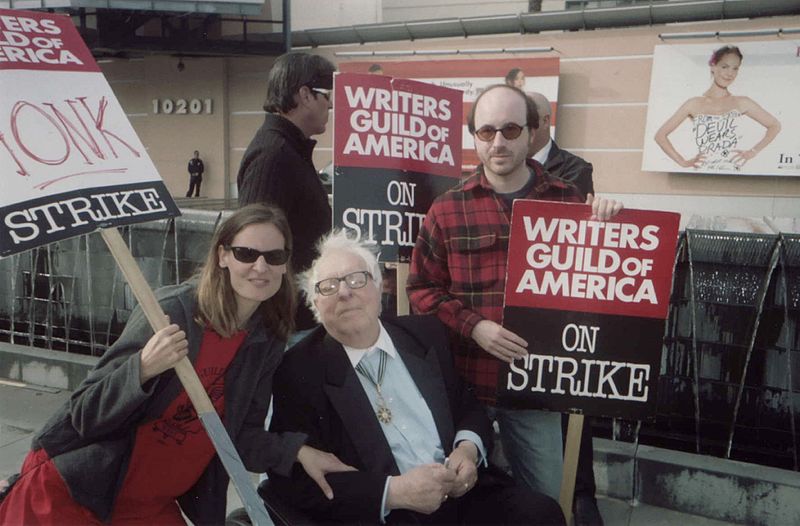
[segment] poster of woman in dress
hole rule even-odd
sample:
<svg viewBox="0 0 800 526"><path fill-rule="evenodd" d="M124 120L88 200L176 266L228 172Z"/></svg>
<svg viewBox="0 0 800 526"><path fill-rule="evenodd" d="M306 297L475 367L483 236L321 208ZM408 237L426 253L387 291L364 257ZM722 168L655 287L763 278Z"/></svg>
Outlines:
<svg viewBox="0 0 800 526"><path fill-rule="evenodd" d="M778 42L753 42L740 45L679 45L657 46L654 53L652 78L643 159L643 169L653 171L744 174L757 175L800 175L800 144L791 139L798 135L791 127L799 123L797 104L792 104L791 86L800 81L796 52L798 43Z"/></svg>

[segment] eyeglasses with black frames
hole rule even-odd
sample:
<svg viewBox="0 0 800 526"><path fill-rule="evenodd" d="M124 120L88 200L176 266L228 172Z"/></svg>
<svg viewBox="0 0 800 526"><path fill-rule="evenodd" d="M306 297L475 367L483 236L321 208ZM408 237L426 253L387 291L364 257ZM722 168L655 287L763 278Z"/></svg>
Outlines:
<svg viewBox="0 0 800 526"><path fill-rule="evenodd" d="M338 277L328 278L320 281L315 284L315 288L316 292L324 296L330 296L336 294L339 290L341 282L344 282L349 289L356 289L363 288L367 283L369 279L373 279L372 274L368 271L354 271L342 277Z"/></svg>
<svg viewBox="0 0 800 526"><path fill-rule="evenodd" d="M522 131L526 126L522 126L515 123L509 123L500 128L495 128L489 125L483 126L474 132L476 137L483 142L490 142L494 140L497 132L500 132L506 140L515 140L521 135Z"/></svg>
<svg viewBox="0 0 800 526"><path fill-rule="evenodd" d="M224 248L232 252L235 259L243 263L251 264L256 262L258 258L263 256L267 264L275 266L286 264L291 254L288 250L280 249L265 251L259 251L255 249L247 247L225 245Z"/></svg>

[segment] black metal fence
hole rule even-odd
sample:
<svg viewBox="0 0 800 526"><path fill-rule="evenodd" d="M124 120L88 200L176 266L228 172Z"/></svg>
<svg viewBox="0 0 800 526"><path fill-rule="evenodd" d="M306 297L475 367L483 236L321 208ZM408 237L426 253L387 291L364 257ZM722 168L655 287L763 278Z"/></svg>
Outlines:
<svg viewBox="0 0 800 526"><path fill-rule="evenodd" d="M800 332L800 236L737 233L689 230L681 234L663 353L658 394L658 413L653 422L595 421L596 435L798 470L798 413L800 409ZM136 302L100 237L92 234L0 260L0 340L59 351L99 355L116 339ZM176 283L189 278L205 257L213 230L227 213L185 209L179 218L128 227L122 231L149 282L154 286Z"/></svg>
<svg viewBox="0 0 800 526"><path fill-rule="evenodd" d="M797 412L800 408L800 390L796 384L800 376L800 348L798 333L800 314L800 236L734 233L690 230L681 236L664 347L658 396L658 413L655 422L641 424L638 439L644 443L798 470Z"/></svg>

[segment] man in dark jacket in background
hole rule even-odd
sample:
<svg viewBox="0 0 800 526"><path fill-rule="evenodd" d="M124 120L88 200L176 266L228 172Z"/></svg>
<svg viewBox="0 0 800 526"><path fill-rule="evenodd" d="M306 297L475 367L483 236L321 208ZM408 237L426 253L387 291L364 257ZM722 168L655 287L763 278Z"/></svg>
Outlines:
<svg viewBox="0 0 800 526"><path fill-rule="evenodd" d="M577 186L584 198L589 194L594 194L593 182L592 178L593 172L592 164L577 156L558 147L556 143L550 138L550 128L552 116L550 101L543 95L536 92L529 92L528 96L534 103L539 114L539 128L529 148L529 156L540 162L549 174Z"/></svg>
<svg viewBox="0 0 800 526"><path fill-rule="evenodd" d="M331 229L332 213L327 196L313 163L312 156L316 142L311 136L324 133L331 105L334 65L323 57L304 53L288 53L278 58L269 73L267 81L267 94L264 109L267 113L264 123L253 138L244 155L237 177L240 207L255 202L269 202L283 209L287 216L292 231L293 247L291 262L295 272L306 271L313 258L313 247L320 237ZM303 337L315 324L313 317L303 301L299 301L295 335L289 339L291 344Z"/></svg>

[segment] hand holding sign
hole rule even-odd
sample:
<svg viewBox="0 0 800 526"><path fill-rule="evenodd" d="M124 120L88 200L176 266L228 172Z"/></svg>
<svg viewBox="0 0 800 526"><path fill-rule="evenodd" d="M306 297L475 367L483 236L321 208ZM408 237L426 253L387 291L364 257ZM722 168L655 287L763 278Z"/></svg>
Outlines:
<svg viewBox="0 0 800 526"><path fill-rule="evenodd" d="M173 367L188 354L188 343L185 332L176 324L172 324L157 331L142 350L140 354L140 381L143 385L149 380L161 373Z"/></svg>
<svg viewBox="0 0 800 526"><path fill-rule="evenodd" d="M623 203L614 200L598 197L590 193L587 197L585 204L592 206L592 214L590 220L605 221L617 215L624 207Z"/></svg>
<svg viewBox="0 0 800 526"><path fill-rule="evenodd" d="M525 340L513 332L494 322L489 320L482 320L474 326L471 336L481 348L490 354L505 362L510 363L519 358L525 358L528 354L527 348L528 344Z"/></svg>

